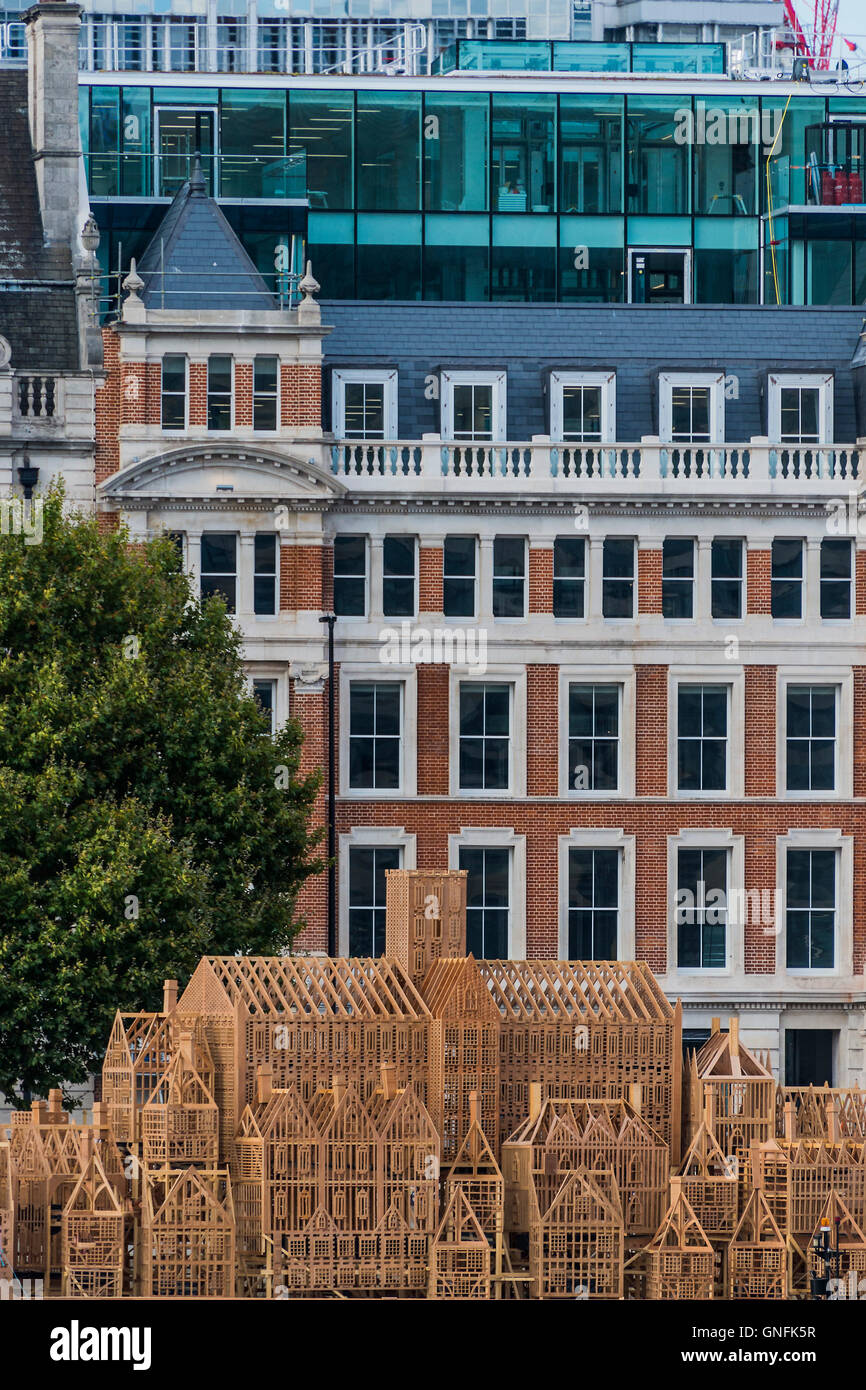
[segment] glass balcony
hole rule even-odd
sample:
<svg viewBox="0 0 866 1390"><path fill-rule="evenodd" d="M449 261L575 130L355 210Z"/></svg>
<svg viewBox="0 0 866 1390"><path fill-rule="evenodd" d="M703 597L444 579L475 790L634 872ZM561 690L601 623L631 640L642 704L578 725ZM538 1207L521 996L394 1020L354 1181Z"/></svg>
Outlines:
<svg viewBox="0 0 866 1390"><path fill-rule="evenodd" d="M527 71L676 73L723 76L726 71L726 49L723 43L635 43L580 40L569 41L459 40L433 62L433 75L444 75L454 71Z"/></svg>

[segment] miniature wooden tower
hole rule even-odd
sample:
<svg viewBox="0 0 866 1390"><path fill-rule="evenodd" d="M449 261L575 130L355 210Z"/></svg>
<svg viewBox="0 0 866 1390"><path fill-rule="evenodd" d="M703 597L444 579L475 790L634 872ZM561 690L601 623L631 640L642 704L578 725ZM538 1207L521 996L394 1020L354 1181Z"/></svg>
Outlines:
<svg viewBox="0 0 866 1390"><path fill-rule="evenodd" d="M194 1063L194 1045L192 1028L179 1029L175 1054L141 1111L141 1149L143 1161L149 1165L178 1165L194 1162L214 1165L219 1157L219 1113L213 1097Z"/></svg>
<svg viewBox="0 0 866 1390"><path fill-rule="evenodd" d="M83 1171L64 1208L62 1220L63 1297L119 1298L123 1292L124 1234L124 1203L107 1176L91 1136L86 1134L82 1142Z"/></svg>
<svg viewBox="0 0 866 1390"><path fill-rule="evenodd" d="M687 1071L687 1142L691 1141L707 1114L711 1114L714 1136L726 1157L736 1157L742 1173L747 1165L751 1146L773 1138L775 1123L775 1083L771 1073L740 1041L738 1019L731 1017L727 1034L717 1029L698 1052L691 1055Z"/></svg>
<svg viewBox="0 0 866 1390"><path fill-rule="evenodd" d="M490 1299L490 1279L491 1251L489 1243L464 1189L458 1185L451 1189L443 1217L432 1242L428 1294L429 1299Z"/></svg>
<svg viewBox="0 0 866 1390"><path fill-rule="evenodd" d="M231 1188L227 1169L145 1169L139 1255L141 1274L141 1293L144 1298L177 1297L225 1298L235 1293L235 1219Z"/></svg>
<svg viewBox="0 0 866 1390"><path fill-rule="evenodd" d="M419 987L434 960L442 958L461 958L466 956L466 870L438 871L396 869L386 871L386 955L398 959L414 983Z"/></svg>
<svg viewBox="0 0 866 1390"><path fill-rule="evenodd" d="M710 1239L729 1239L736 1228L738 1216L738 1164L723 1153L712 1133L710 1116L700 1126L681 1165L682 1191L703 1228Z"/></svg>
<svg viewBox="0 0 866 1390"><path fill-rule="evenodd" d="M541 1213L533 1195L529 1239L531 1289L533 1298L614 1299L622 1298L624 1278L624 1231L616 1179L608 1172L590 1172L582 1168L562 1175L562 1182L546 1212Z"/></svg>
<svg viewBox="0 0 866 1390"><path fill-rule="evenodd" d="M659 1229L646 1249L647 1273L647 1298L654 1300L708 1300L713 1299L715 1254L706 1234L683 1193L680 1179L674 1178L671 1182L672 1201Z"/></svg>
<svg viewBox="0 0 866 1390"><path fill-rule="evenodd" d="M481 1227L491 1244L495 1244L502 1234L505 1187L502 1173L480 1123L480 1109L477 1092L471 1092L469 1097L470 1111L470 1127L453 1161L445 1173L445 1200L447 1205L456 1187L462 1189Z"/></svg>
<svg viewBox="0 0 866 1390"><path fill-rule="evenodd" d="M760 1188L754 1188L750 1196L729 1246L727 1270L727 1298L736 1300L767 1299L787 1299L787 1245Z"/></svg>

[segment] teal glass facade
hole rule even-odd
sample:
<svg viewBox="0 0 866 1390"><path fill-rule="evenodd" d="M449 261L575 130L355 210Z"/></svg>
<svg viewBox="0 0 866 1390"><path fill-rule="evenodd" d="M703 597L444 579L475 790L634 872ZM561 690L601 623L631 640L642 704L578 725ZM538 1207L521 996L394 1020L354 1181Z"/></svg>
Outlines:
<svg viewBox="0 0 866 1390"><path fill-rule="evenodd" d="M327 87L82 85L81 126L91 198L106 236L101 252L106 266L139 254L165 203L186 175L194 148L201 150L206 178L260 269L270 273L291 254L310 257L327 298L591 303L650 302L852 304L866 299L866 203L863 198L866 100L737 88L703 95L684 91L529 91L516 79L504 89L458 90L445 79L384 89L342 81Z"/></svg>

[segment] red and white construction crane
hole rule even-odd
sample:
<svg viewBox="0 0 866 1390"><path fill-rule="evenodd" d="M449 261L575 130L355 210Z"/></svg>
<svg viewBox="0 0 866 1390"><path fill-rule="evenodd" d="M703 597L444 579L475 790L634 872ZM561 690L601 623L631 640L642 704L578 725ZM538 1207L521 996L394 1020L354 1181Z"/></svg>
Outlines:
<svg viewBox="0 0 866 1390"><path fill-rule="evenodd" d="M811 67L818 70L829 69L835 36L839 4L839 0L812 0L811 25L807 19L804 26L795 10L793 0L784 0L784 9L791 32L791 41L784 41L781 46L792 47L795 55L807 58ZM803 11L810 0L799 0Z"/></svg>

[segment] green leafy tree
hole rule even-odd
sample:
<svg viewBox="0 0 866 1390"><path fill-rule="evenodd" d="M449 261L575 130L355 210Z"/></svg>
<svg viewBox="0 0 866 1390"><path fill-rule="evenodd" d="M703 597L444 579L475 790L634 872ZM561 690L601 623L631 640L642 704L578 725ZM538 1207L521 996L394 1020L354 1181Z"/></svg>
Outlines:
<svg viewBox="0 0 866 1390"><path fill-rule="evenodd" d="M15 1101L59 1083L81 1082L102 1057L114 1009L159 1008L163 978L187 976L202 954L275 953L289 947L298 930L295 901L304 879L321 868L309 822L320 778L300 774L301 730L291 721L272 740L244 679L238 635L219 597L200 603L193 595L170 538L131 547L125 531L101 532L95 520L68 514L59 490L44 498L42 543L27 543L26 535L0 535L0 1089Z"/></svg>

